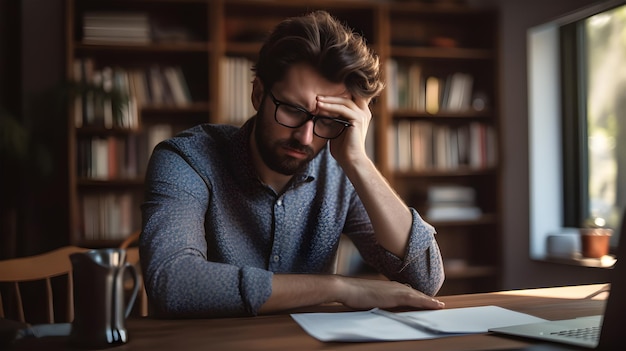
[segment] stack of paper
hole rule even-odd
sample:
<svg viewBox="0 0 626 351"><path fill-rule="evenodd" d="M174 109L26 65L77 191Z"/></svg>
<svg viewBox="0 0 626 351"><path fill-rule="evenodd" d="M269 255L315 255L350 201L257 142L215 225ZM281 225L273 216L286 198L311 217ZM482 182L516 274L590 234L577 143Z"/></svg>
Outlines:
<svg viewBox="0 0 626 351"><path fill-rule="evenodd" d="M540 318L495 306L481 306L479 307L391 313L377 309L367 311L332 313L309 313L291 314L292 318L310 335L323 342L335 342L339 341L348 342L387 341L430 339L456 335L479 333L487 333L490 328L518 325L546 321Z"/></svg>

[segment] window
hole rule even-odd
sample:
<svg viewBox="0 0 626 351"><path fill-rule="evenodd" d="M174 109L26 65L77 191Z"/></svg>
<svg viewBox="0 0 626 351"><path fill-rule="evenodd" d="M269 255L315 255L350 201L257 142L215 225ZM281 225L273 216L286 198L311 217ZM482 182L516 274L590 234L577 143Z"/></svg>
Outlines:
<svg viewBox="0 0 626 351"><path fill-rule="evenodd" d="M564 226L577 227L588 217L599 217L605 219L608 227L619 228L622 212L626 205L626 64L626 12L626 4L593 15L561 27L561 46L563 106L564 194Z"/></svg>
<svg viewBox="0 0 626 351"><path fill-rule="evenodd" d="M530 257L537 259L545 259L547 238L551 235L575 233L585 219L591 216L605 217L608 227L619 228L622 212L626 207L626 64L626 6L623 0L609 0L585 8L544 24L530 28L527 35L528 47L529 175ZM618 234L612 237L612 247L617 246Z"/></svg>
<svg viewBox="0 0 626 351"><path fill-rule="evenodd" d="M626 142L626 109L626 57L626 5L592 17L585 21L587 48L585 52L588 59L587 87L587 130L588 140L587 144L589 174L588 185L588 207L591 215L595 214L606 217L613 228L619 227L620 210L626 206L626 194L624 193L626 185Z"/></svg>

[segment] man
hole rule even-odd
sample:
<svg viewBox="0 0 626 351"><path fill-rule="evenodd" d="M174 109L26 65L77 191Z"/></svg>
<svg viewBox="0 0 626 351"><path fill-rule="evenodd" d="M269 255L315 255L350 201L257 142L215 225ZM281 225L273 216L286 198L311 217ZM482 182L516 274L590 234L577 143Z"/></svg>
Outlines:
<svg viewBox="0 0 626 351"><path fill-rule="evenodd" d="M363 39L323 11L286 20L277 26L262 48L254 70L252 102L257 114L241 127L208 124L197 126L155 147L148 169L140 250L148 296L157 314L174 317L200 317L253 315L330 302L339 302L356 309L403 306L430 309L443 308L443 304L433 298L443 282L442 261L432 227L421 219L416 211L407 207L390 187L365 153L365 138L371 117L369 102L383 89L378 58L369 51ZM332 274L332 267L341 232L351 238L365 260L391 280L369 280Z"/></svg>

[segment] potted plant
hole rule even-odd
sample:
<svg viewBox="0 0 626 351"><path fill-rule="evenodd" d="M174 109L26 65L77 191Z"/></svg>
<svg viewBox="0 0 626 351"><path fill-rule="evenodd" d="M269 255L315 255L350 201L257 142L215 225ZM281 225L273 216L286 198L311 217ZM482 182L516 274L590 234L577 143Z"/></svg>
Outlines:
<svg viewBox="0 0 626 351"><path fill-rule="evenodd" d="M610 243L610 237L612 236L613 230L606 227L606 220L601 217L591 216L583 222L582 228L580 228L582 256L589 258L601 258L609 253Z"/></svg>

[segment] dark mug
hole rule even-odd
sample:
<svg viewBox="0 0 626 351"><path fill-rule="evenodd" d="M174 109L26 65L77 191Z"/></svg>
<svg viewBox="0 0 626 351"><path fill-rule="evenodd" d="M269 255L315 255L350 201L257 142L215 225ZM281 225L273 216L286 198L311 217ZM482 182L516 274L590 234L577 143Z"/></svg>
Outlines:
<svg viewBox="0 0 626 351"><path fill-rule="evenodd" d="M125 321L132 309L140 286L137 272L134 266L126 262L126 250L110 248L108 249L99 249L70 255L73 271L73 284L75 316L72 325L69 342L72 346L84 348L104 348L123 344L128 341L128 334L125 325ZM128 303L125 303L124 284L124 275L126 271L130 272L134 285Z"/></svg>

